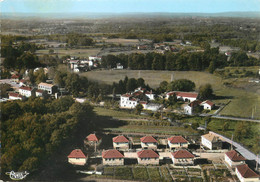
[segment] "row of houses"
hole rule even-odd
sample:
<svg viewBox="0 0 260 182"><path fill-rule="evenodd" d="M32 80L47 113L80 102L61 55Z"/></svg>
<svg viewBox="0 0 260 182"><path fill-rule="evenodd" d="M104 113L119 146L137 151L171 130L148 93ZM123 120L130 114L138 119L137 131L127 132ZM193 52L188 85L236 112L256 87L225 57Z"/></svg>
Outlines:
<svg viewBox="0 0 260 182"><path fill-rule="evenodd" d="M74 72L86 71L92 68L94 68L98 67L98 66L101 62L102 58L99 56L89 56L88 59L79 59L69 58L63 61L63 63L64 63L68 64L70 69Z"/></svg>
<svg viewBox="0 0 260 182"><path fill-rule="evenodd" d="M24 86L24 80L21 80L19 89L18 93L12 92L9 93L9 99L12 100L22 100L24 96L25 97L32 97L30 96L42 97L44 93L51 95L57 92L57 87L55 85L47 83L42 82L38 84L37 88L26 86Z"/></svg>

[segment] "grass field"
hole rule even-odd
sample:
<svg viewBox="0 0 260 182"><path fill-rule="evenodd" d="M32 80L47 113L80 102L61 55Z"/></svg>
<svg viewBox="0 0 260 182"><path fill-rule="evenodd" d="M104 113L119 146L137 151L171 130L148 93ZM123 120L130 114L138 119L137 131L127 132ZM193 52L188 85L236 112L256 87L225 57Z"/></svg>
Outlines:
<svg viewBox="0 0 260 182"><path fill-rule="evenodd" d="M143 70L104 70L100 71L93 71L89 72L81 73L81 75L85 76L89 79L104 83L112 84L113 82L117 82L122 79L126 76L129 78L135 78L142 77L153 89L159 86L160 82L165 81L170 82L172 74L173 74L174 79L183 79L183 78L192 80L196 85L196 90L198 90L201 85L208 83L212 85L215 94L219 97L213 101L218 104L222 103L226 103L230 100L231 102L221 111L220 115L226 115L240 117L251 117L254 111L254 118L260 118L260 95L252 92L241 89L227 87L222 84L223 82L222 78L205 72L187 71L165 71Z"/></svg>
<svg viewBox="0 0 260 182"><path fill-rule="evenodd" d="M87 57L93 55L97 55L100 51L102 49L97 48L85 49L73 49L67 48L69 49L61 48L50 48L48 49L38 50L37 49L36 53L38 56L43 55L58 55L60 57L68 55L78 57ZM49 54L49 50L50 49L52 49L54 50L54 54Z"/></svg>

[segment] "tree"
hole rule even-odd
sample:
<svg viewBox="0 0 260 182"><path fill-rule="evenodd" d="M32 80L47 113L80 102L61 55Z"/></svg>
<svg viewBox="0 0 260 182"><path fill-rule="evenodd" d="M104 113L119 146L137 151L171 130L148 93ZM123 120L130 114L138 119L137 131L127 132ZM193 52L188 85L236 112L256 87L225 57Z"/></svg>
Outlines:
<svg viewBox="0 0 260 182"><path fill-rule="evenodd" d="M135 108L135 113L139 115L140 115L143 108L144 107L140 104L138 104Z"/></svg>
<svg viewBox="0 0 260 182"><path fill-rule="evenodd" d="M137 87L145 87L145 82L143 78L138 78L137 81Z"/></svg>
<svg viewBox="0 0 260 182"><path fill-rule="evenodd" d="M135 78L131 78L127 81L126 90L127 92L132 91L136 88L137 88L137 80Z"/></svg>
<svg viewBox="0 0 260 182"><path fill-rule="evenodd" d="M213 97L213 90L211 84L204 84L206 85L201 85L199 89L199 94L200 98L205 99L203 100L209 99Z"/></svg>
<svg viewBox="0 0 260 182"><path fill-rule="evenodd" d="M250 135L250 126L247 122L243 121L245 122L238 122L235 127L234 136L235 134L235 140L236 138L239 142L240 141L244 138L248 138Z"/></svg>
<svg viewBox="0 0 260 182"><path fill-rule="evenodd" d="M186 79L178 79L180 80L175 80L169 83L167 87L167 90L170 91L174 90L179 91L193 91L195 88L195 83L190 80Z"/></svg>

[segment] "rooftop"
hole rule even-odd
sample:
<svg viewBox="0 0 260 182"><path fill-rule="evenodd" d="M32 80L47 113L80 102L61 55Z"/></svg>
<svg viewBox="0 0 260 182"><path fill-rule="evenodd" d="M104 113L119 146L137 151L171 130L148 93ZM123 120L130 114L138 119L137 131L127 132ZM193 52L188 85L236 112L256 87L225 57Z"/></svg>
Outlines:
<svg viewBox="0 0 260 182"><path fill-rule="evenodd" d="M216 142L220 140L221 140L221 138L211 133L206 134L201 136L212 142Z"/></svg>
<svg viewBox="0 0 260 182"><path fill-rule="evenodd" d="M259 178L260 176L253 171L253 170L249 168L247 164L243 164L245 165L240 165L236 167L238 171L241 175L242 176L245 178Z"/></svg>
<svg viewBox="0 0 260 182"><path fill-rule="evenodd" d="M125 143L130 141L124 136L122 135L118 136L117 136L113 138L113 142L118 143Z"/></svg>
<svg viewBox="0 0 260 182"><path fill-rule="evenodd" d="M188 141L181 136L173 136L167 139L171 142L169 143L174 143L172 144L177 143L188 143Z"/></svg>
<svg viewBox="0 0 260 182"><path fill-rule="evenodd" d="M234 150L224 153L233 161L245 161L246 159L241 155Z"/></svg>
<svg viewBox="0 0 260 182"><path fill-rule="evenodd" d="M194 158L195 156L186 150L179 150L177 151L172 153L172 156L175 158Z"/></svg>
<svg viewBox="0 0 260 182"><path fill-rule="evenodd" d="M105 158L123 158L124 156L122 153L117 150L113 149L114 150L107 150L102 152L102 157Z"/></svg>
<svg viewBox="0 0 260 182"><path fill-rule="evenodd" d="M155 151L151 150L143 150L138 152L137 151L138 158L159 158L159 156Z"/></svg>
<svg viewBox="0 0 260 182"><path fill-rule="evenodd" d="M87 136L86 139L88 141L99 141L99 140L95 134L91 134Z"/></svg>
<svg viewBox="0 0 260 182"><path fill-rule="evenodd" d="M68 158L86 158L85 154L80 150L82 149L76 149L72 151L68 156Z"/></svg>
<svg viewBox="0 0 260 182"><path fill-rule="evenodd" d="M143 137L140 139L142 143L158 143L158 142L154 137L150 136L147 136Z"/></svg>

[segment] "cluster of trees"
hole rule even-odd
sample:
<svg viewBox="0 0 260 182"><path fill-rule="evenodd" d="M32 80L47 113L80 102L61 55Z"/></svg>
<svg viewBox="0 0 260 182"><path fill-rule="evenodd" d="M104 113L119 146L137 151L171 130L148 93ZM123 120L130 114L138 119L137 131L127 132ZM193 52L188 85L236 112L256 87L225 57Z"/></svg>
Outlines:
<svg viewBox="0 0 260 182"><path fill-rule="evenodd" d="M134 79L136 78L128 78L126 75L124 79L125 80L121 80L117 83L114 82L112 85L113 94L121 94L133 91L137 88L140 87L148 89L146 90L151 90L150 86L147 84L145 84L145 80L142 78Z"/></svg>
<svg viewBox="0 0 260 182"><path fill-rule="evenodd" d="M185 91L189 92L190 91L194 91L195 87L195 83L190 80L186 79L177 79L179 80L175 80L169 83L166 81L162 81L159 85L159 86L156 91L158 92L156 93L162 93L168 91Z"/></svg>
<svg viewBox="0 0 260 182"><path fill-rule="evenodd" d="M90 98L96 99L112 92L112 89L110 85L102 84L98 84L100 83L90 81L85 77L80 77L78 74L65 72L61 72L57 71L54 77L54 83L58 85L60 87L64 88L69 91L72 95L76 97L79 96L87 96Z"/></svg>
<svg viewBox="0 0 260 182"><path fill-rule="evenodd" d="M32 100L32 98L25 102L19 101L3 103L2 107L1 130L2 145L1 152L2 153L1 160L1 167L3 174L7 171L21 171L28 170L30 173L36 171L39 167L42 161L46 160L52 154L60 149L62 145L73 139L81 129L83 130L93 125L90 121L90 119L93 115L93 109L90 105L86 104L75 103L71 97L64 97L58 100L45 100L36 98Z"/></svg>

